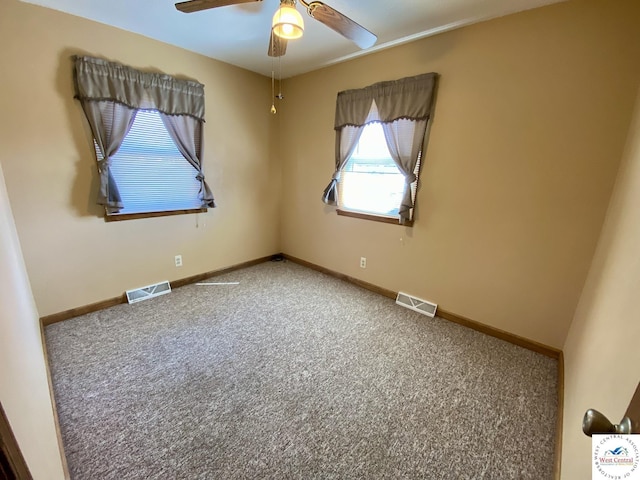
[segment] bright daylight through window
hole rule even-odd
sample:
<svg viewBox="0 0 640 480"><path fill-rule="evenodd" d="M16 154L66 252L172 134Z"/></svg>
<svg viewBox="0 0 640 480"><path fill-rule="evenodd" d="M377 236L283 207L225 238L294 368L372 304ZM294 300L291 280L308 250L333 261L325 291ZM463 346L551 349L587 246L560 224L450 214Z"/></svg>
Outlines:
<svg viewBox="0 0 640 480"><path fill-rule="evenodd" d="M339 209L395 218L398 216L405 186L405 177L398 169L389 152L381 124L377 123L370 123L365 128L353 153L341 173L339 185Z"/></svg>
<svg viewBox="0 0 640 480"><path fill-rule="evenodd" d="M201 208L202 202L199 198L201 183L197 178L198 172L182 155L169 135L157 111L147 110L139 110L132 126L116 154L111 157L110 171L118 187L124 207L115 215L197 209ZM101 160L101 152L94 141L98 160Z"/></svg>
<svg viewBox="0 0 640 480"><path fill-rule="evenodd" d="M433 94L438 75L434 72L396 80L385 81L362 88L342 91L337 94L334 127L336 134L335 169L332 178L322 194L322 202L337 207L337 214L362 219L409 226L413 225L418 180L427 136L427 127L433 111Z"/></svg>

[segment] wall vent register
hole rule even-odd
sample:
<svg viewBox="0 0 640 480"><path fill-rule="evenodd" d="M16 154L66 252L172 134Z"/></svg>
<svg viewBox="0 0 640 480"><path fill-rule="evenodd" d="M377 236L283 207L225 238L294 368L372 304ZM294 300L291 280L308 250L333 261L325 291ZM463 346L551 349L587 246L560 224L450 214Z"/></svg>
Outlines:
<svg viewBox="0 0 640 480"><path fill-rule="evenodd" d="M436 313L437 309L437 304L432 303L426 300L421 299L402 292L399 292L396 299L396 303L399 305L430 317L434 317Z"/></svg>
<svg viewBox="0 0 640 480"><path fill-rule="evenodd" d="M158 283L144 287L126 291L127 300L129 304L135 303L140 301L145 300L162 295L170 293L171 289L169 281L163 281Z"/></svg>

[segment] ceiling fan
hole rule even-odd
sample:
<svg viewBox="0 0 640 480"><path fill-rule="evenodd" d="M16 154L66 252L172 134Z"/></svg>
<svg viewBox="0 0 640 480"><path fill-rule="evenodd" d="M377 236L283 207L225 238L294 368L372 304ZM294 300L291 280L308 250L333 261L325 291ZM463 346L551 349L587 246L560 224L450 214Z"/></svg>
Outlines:
<svg viewBox="0 0 640 480"><path fill-rule="evenodd" d="M350 40L363 49L373 46L377 40L377 36L346 16L329 6L319 1L308 2L300 0L310 16ZM273 25L268 51L268 55L274 57L282 57L286 52L288 39L298 38L302 36L303 26L302 16L295 10L296 0L280 0L280 6L274 16ZM174 4L176 8L183 13L190 13L213 8L246 3L259 2L264 0L189 0Z"/></svg>

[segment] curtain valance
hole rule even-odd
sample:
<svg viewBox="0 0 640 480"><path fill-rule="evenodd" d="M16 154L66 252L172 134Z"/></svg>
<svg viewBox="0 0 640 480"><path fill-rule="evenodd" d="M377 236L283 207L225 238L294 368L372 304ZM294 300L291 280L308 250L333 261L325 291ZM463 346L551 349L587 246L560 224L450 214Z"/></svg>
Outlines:
<svg viewBox="0 0 640 480"><path fill-rule="evenodd" d="M164 74L145 72L114 62L87 56L74 56L74 78L77 98L84 102L91 101L110 101L122 104L134 109L153 109L169 115L186 115L204 122L204 86L196 81L183 80Z"/></svg>
<svg viewBox="0 0 640 480"><path fill-rule="evenodd" d="M435 85L438 77L438 73L428 73L396 80L380 82L364 88L343 91L338 93L336 104L336 112L334 128L338 130L346 126L361 126L372 120L368 117L374 101L378 111L378 119L373 119L384 123L390 123L399 119L420 120L427 120L431 114Z"/></svg>

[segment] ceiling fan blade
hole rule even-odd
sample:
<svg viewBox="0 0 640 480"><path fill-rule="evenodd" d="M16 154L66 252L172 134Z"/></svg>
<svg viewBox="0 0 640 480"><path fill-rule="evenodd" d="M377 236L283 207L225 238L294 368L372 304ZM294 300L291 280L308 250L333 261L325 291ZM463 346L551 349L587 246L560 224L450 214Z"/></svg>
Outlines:
<svg viewBox="0 0 640 480"><path fill-rule="evenodd" d="M343 14L319 1L314 1L309 3L307 8L309 15L345 37L351 40L362 49L368 48L374 45L377 40L377 36Z"/></svg>
<svg viewBox="0 0 640 480"><path fill-rule="evenodd" d="M264 1L262 0L191 0L178 3L175 4L176 9L184 13L190 13L208 9L231 5L255 2Z"/></svg>
<svg viewBox="0 0 640 480"><path fill-rule="evenodd" d="M272 57L280 57L285 55L287 47L287 40L276 35L273 32L270 36L270 40L269 44L268 55Z"/></svg>

